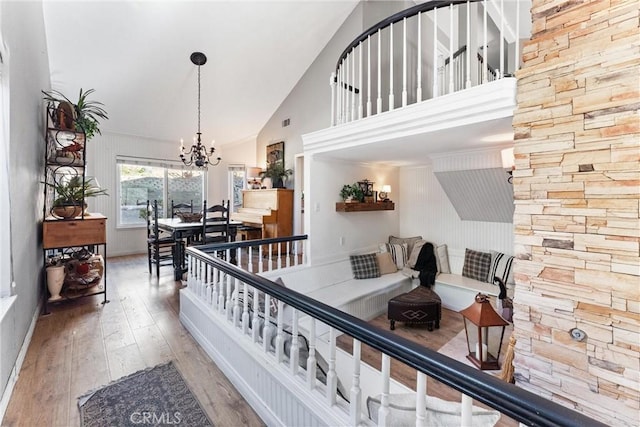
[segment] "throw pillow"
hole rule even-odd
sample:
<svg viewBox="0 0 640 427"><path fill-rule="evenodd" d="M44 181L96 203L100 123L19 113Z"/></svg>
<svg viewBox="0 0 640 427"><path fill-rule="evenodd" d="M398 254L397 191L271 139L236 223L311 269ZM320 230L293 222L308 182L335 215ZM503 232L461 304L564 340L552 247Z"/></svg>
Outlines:
<svg viewBox="0 0 640 427"><path fill-rule="evenodd" d="M388 274L396 272L398 269L392 258L391 253L387 252L379 253L376 255L379 268L380 272L380 275Z"/></svg>
<svg viewBox="0 0 640 427"><path fill-rule="evenodd" d="M391 255L398 269L402 269L407 262L408 254L407 245L406 243L400 244L396 244L384 243L380 244L379 248L381 253L387 252L391 253Z"/></svg>
<svg viewBox="0 0 640 427"><path fill-rule="evenodd" d="M393 244L401 244L406 243L407 245L407 253L411 253L414 245L417 241L422 240L422 236L417 236L406 238L402 238L394 236L389 236L389 238L388 243Z"/></svg>
<svg viewBox="0 0 640 427"><path fill-rule="evenodd" d="M365 279L379 277L380 273L377 261L376 253L369 253L371 254L355 255L350 255L350 261L353 274L355 279Z"/></svg>
<svg viewBox="0 0 640 427"><path fill-rule="evenodd" d="M466 248L463 268L462 273L463 276L474 279L479 281L486 282L488 276L491 263L491 255L492 254L473 250Z"/></svg>
<svg viewBox="0 0 640 427"><path fill-rule="evenodd" d="M418 240L418 241L414 243L413 248L410 253L410 255L407 261L407 266L411 268L414 268L419 255L420 251L422 248L427 242L426 240Z"/></svg>
<svg viewBox="0 0 640 427"><path fill-rule="evenodd" d="M439 265L438 272L445 274L450 274L451 272L449 264L448 256L448 252L447 245L445 244L436 247L436 257Z"/></svg>
<svg viewBox="0 0 640 427"><path fill-rule="evenodd" d="M513 256L510 256L500 252L491 251L491 264L488 276L486 281L490 283L494 283L494 277L499 277L505 284L509 283L509 279L513 280L511 272L514 258Z"/></svg>

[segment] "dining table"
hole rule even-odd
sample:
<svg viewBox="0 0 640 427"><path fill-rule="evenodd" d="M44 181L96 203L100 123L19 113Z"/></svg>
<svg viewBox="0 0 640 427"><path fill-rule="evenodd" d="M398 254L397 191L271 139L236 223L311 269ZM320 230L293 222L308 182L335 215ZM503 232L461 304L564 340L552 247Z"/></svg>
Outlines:
<svg viewBox="0 0 640 427"><path fill-rule="evenodd" d="M185 222L179 218L158 218L158 228L171 233L173 237L176 241L185 241L186 243L187 238L202 231L203 224L202 220L195 222ZM175 280L181 280L184 273L187 269L184 265L184 258L185 254L183 249L186 245L178 244L174 252L173 261ZM238 228L242 226L243 222L239 221L229 220L229 237L232 242L236 239ZM231 257L230 262L235 264L235 251L231 251Z"/></svg>

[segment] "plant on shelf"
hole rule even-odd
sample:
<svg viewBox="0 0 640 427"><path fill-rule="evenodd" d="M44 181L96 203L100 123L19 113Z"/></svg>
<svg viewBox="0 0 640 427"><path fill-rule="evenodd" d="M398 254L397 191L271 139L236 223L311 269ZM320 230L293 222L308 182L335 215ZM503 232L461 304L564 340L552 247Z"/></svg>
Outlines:
<svg viewBox="0 0 640 427"><path fill-rule="evenodd" d="M362 190L358 184L355 183L350 185L346 184L343 186L340 192L340 196L344 202L364 202L364 194Z"/></svg>
<svg viewBox="0 0 640 427"><path fill-rule="evenodd" d="M293 169L285 169L283 162L278 162L267 165L267 169L259 173L262 179L266 177L271 179L273 188L284 188L284 182L287 177L293 174Z"/></svg>
<svg viewBox="0 0 640 427"><path fill-rule="evenodd" d="M96 101L90 101L86 98L96 90L90 89L85 91L81 88L79 94L78 100L75 104L59 91L53 90L49 92L42 91L44 100L48 102L50 107L50 116L54 124L59 127L64 128L74 129L74 125L85 133L86 140L90 140L96 133L101 134L99 127L99 123L100 119L108 120L107 114L103 107L103 103Z"/></svg>
<svg viewBox="0 0 640 427"><path fill-rule="evenodd" d="M74 218L80 215L86 203L86 198L104 195L108 195L107 190L99 187L95 182L93 178L88 178L83 181L82 176L72 176L67 180L45 184L54 188L55 194L51 211L54 216L65 219Z"/></svg>

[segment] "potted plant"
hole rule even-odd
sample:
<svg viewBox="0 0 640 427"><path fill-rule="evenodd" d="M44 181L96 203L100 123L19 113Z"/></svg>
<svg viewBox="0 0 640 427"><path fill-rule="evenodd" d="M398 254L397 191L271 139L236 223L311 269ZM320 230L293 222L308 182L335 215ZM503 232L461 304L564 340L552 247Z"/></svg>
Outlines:
<svg viewBox="0 0 640 427"><path fill-rule="evenodd" d="M259 173L262 179L266 177L271 179L273 188L284 188L284 180L293 173L293 169L285 169L283 162L276 162L268 165L267 169Z"/></svg>
<svg viewBox="0 0 640 427"><path fill-rule="evenodd" d="M59 182L49 183L45 184L53 187L56 195L53 204L51 212L54 216L65 219L75 218L81 214L86 204L85 199L89 197L95 197L101 195L108 195L106 190L99 187L95 182L93 178L88 178L83 181L82 176L73 176L67 180L62 180Z"/></svg>
<svg viewBox="0 0 640 427"><path fill-rule="evenodd" d="M351 185L345 184L342 188L340 192L340 196L344 202L364 202L364 194L362 190L358 184L355 183Z"/></svg>
<svg viewBox="0 0 640 427"><path fill-rule="evenodd" d="M96 90L90 89L85 91L81 88L79 94L78 100L75 104L71 101L63 94L58 91L53 90L49 92L42 91L45 101L49 102L50 110L49 114L54 124L60 128L73 130L78 128L84 132L87 140L90 140L96 133L101 134L99 127L99 123L100 119L108 119L106 111L102 108L103 103L96 101L90 101L86 98Z"/></svg>

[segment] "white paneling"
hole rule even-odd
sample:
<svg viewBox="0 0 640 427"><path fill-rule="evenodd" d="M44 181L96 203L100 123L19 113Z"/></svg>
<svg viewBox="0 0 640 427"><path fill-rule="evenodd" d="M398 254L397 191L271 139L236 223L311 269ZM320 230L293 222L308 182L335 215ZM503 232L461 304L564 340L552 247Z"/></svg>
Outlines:
<svg viewBox="0 0 640 427"><path fill-rule="evenodd" d="M477 169L495 167L499 161L499 150L495 153L474 153L455 155L440 159L434 159L434 165L411 168L401 168L399 177L401 186L400 202L405 208L400 211L400 236L420 235L437 245L448 244L452 272L459 273L462 265L459 261L464 255L465 248L488 251L493 250L513 254L513 225L506 223L471 221L462 221L433 173L436 165L443 170Z"/></svg>

